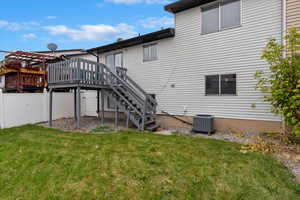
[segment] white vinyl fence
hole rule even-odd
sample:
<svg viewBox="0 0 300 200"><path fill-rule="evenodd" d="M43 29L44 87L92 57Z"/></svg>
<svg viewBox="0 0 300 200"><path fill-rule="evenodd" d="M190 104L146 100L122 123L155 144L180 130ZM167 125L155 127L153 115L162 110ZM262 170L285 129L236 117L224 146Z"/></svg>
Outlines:
<svg viewBox="0 0 300 200"><path fill-rule="evenodd" d="M23 125L27 124L31 124L48 121L49 115L49 94L45 91L42 93L3 93L0 88L0 129ZM65 118L74 117L74 97L72 92L68 92L64 93L53 93L53 119ZM97 110L97 91L82 91L81 98L81 116L97 116L96 110ZM107 108L107 98L105 98L105 104ZM106 108L106 111L112 111L114 110Z"/></svg>
<svg viewBox="0 0 300 200"><path fill-rule="evenodd" d="M31 124L35 123L48 121L48 112L49 108L48 103L48 92L40 93L2 93L2 90L0 88L0 128L7 128L27 124ZM53 119L56 119L66 117L73 117L73 93L54 93L53 100L54 100L53 109Z"/></svg>

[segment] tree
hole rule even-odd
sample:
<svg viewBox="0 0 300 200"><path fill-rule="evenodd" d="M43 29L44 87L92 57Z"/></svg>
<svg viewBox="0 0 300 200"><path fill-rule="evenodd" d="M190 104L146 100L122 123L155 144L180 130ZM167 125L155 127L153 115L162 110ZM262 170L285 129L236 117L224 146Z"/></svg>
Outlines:
<svg viewBox="0 0 300 200"><path fill-rule="evenodd" d="M257 71L255 75L257 82L256 88L262 92L265 93L264 100L271 103L273 112L282 116L286 125L290 127L290 131L294 134L300 136L300 53L300 34L296 28L291 28L288 32L284 39L286 44L284 45L280 43L275 39L270 39L263 52L262 59L266 60L269 65L270 71L267 75L261 71Z"/></svg>

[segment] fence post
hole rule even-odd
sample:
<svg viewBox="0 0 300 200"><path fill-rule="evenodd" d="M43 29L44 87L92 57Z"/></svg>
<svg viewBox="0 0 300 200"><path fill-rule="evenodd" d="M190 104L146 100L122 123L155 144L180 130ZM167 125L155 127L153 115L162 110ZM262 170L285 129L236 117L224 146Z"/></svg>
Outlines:
<svg viewBox="0 0 300 200"><path fill-rule="evenodd" d="M4 129L5 127L5 113L3 112L5 112L4 108L5 110L4 101L4 97L2 89L0 89L0 129Z"/></svg>
<svg viewBox="0 0 300 200"><path fill-rule="evenodd" d="M43 109L44 113L43 117L43 121L48 121L48 115L49 109L48 102L49 104L48 99L48 93L46 88L44 88L43 93Z"/></svg>

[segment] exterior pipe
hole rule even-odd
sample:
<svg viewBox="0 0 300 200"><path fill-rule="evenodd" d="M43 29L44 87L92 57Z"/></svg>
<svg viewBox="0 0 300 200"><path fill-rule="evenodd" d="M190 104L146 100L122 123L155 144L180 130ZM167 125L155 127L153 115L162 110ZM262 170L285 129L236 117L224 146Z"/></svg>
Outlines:
<svg viewBox="0 0 300 200"><path fill-rule="evenodd" d="M286 46L286 42L285 37L287 33L287 0L282 0L282 43L285 47ZM284 52L284 58L286 58L287 54L285 49Z"/></svg>

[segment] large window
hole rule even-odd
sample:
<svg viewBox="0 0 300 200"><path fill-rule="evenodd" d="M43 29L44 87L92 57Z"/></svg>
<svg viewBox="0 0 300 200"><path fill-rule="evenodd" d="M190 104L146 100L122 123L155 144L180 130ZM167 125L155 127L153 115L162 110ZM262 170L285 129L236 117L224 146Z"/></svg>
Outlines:
<svg viewBox="0 0 300 200"><path fill-rule="evenodd" d="M143 48L143 60L144 62L156 60L158 59L158 55L157 44L151 44L149 45L145 45Z"/></svg>
<svg viewBox="0 0 300 200"><path fill-rule="evenodd" d="M241 24L241 4L240 0L223 0L216 3L202 8L202 34L206 34L220 31L226 29L240 26Z"/></svg>
<svg viewBox="0 0 300 200"><path fill-rule="evenodd" d="M205 85L206 95L236 95L236 74L225 74L223 75L209 75L205 77Z"/></svg>

